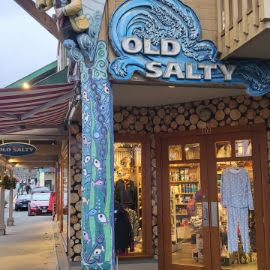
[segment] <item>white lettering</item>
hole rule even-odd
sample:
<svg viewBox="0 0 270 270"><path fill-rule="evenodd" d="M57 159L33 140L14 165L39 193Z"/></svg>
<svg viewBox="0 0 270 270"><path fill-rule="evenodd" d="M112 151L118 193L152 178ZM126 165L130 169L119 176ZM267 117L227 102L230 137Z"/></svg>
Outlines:
<svg viewBox="0 0 270 270"><path fill-rule="evenodd" d="M186 63L186 79L200 80L201 78L201 74L194 74L193 71L193 67L192 63Z"/></svg>
<svg viewBox="0 0 270 270"><path fill-rule="evenodd" d="M157 62L148 62L146 65L146 70L150 72L146 72L146 77L151 78L160 78L162 76L161 63Z"/></svg>
<svg viewBox="0 0 270 270"><path fill-rule="evenodd" d="M161 55L168 56L175 56L179 54L181 50L181 47L179 42L175 40L166 39L162 39L161 42Z"/></svg>
<svg viewBox="0 0 270 270"><path fill-rule="evenodd" d="M149 39L144 39L144 54L151 55L160 55L160 50L154 50L151 45L151 40Z"/></svg>
<svg viewBox="0 0 270 270"><path fill-rule="evenodd" d="M199 65L198 63L198 68L203 69L204 69L204 79L207 80L211 80L212 78L212 69L217 69L217 65L215 64L204 64L200 63Z"/></svg>
<svg viewBox="0 0 270 270"><path fill-rule="evenodd" d="M173 62L169 62L167 66L165 71L163 75L163 78L169 79L172 75L174 75L179 79L184 79L184 76L179 63Z"/></svg>
<svg viewBox="0 0 270 270"><path fill-rule="evenodd" d="M141 52L143 47L143 44L141 40L135 36L131 37L127 37L122 40L122 47L124 51L130 54L135 54Z"/></svg>
<svg viewBox="0 0 270 270"><path fill-rule="evenodd" d="M234 65L229 65L226 67L227 66L223 64L219 64L218 66L223 74L224 74L224 80L227 81L231 81L232 79L232 75L234 72L236 68L236 66Z"/></svg>

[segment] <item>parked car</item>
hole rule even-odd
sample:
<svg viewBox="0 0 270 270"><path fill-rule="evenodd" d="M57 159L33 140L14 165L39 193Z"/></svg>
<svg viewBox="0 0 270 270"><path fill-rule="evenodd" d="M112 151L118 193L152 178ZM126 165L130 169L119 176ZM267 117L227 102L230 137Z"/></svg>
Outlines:
<svg viewBox="0 0 270 270"><path fill-rule="evenodd" d="M49 203L50 193L34 193L32 195L30 203L28 205L28 215L30 216L34 215L47 214L51 214L52 212L52 211L48 209Z"/></svg>
<svg viewBox="0 0 270 270"><path fill-rule="evenodd" d="M20 195L15 202L15 211L23 210L27 210L28 209L28 205L31 200L31 195Z"/></svg>
<svg viewBox="0 0 270 270"><path fill-rule="evenodd" d="M50 189L47 187L36 187L31 190L31 194L38 193L50 193Z"/></svg>

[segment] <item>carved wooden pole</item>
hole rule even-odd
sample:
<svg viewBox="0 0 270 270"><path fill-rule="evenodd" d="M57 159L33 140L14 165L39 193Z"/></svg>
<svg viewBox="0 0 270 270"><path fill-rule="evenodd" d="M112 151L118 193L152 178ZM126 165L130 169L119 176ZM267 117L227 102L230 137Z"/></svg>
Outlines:
<svg viewBox="0 0 270 270"><path fill-rule="evenodd" d="M98 41L106 0L99 0L93 1L87 0L77 1L82 4L75 5L71 3L67 4L68 1L60 1L61 6L56 5L56 16L59 18L65 16L69 17L70 21L74 22L74 14L82 16L79 24L72 24L72 29L67 30L69 24L65 25L60 29L65 39L64 44L68 51L68 55L72 62L74 68L75 61L80 70L80 76L82 103L82 219L81 225L82 237L82 269L89 270L95 269L114 270L114 210L113 179L113 112L112 91L108 76L108 70L107 47L105 41ZM44 1L37 0L36 3L39 9L44 8ZM52 1L51 5L46 7L46 9L52 7Z"/></svg>
<svg viewBox="0 0 270 270"><path fill-rule="evenodd" d="M92 18L96 21L90 21L89 25L88 34L77 34L76 40L65 40L64 44L68 51L69 58L79 66L80 74L82 109L82 204L81 208L82 214L81 228L82 234L82 248L81 257L82 269L88 270L95 269L113 270L115 264L114 241L114 213L113 150L113 110L112 91L108 74L108 55L106 42L98 40L102 17L106 0L99 0L99 5L92 1L87 2L88 7L84 6L83 14L88 18Z"/></svg>
<svg viewBox="0 0 270 270"><path fill-rule="evenodd" d="M113 110L112 91L108 76L108 72L107 47L105 41L98 41L94 56L94 62L89 65L86 62L83 54L73 40L67 40L64 44L68 49L69 56L79 64L81 77L82 115L82 217L82 221L81 225L82 229L82 269L99 269L114 270L114 221L113 168ZM85 43L80 46L86 48Z"/></svg>

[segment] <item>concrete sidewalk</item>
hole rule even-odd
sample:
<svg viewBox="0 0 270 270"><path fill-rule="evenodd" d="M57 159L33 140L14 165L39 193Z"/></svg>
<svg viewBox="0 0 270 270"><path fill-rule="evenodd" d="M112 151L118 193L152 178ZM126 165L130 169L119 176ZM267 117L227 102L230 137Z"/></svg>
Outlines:
<svg viewBox="0 0 270 270"><path fill-rule="evenodd" d="M156 270L158 269L158 265L156 261L152 260L135 260L137 261L129 262L120 262L119 266L119 270ZM71 265L70 270L81 270L81 267L79 266L72 266Z"/></svg>
<svg viewBox="0 0 270 270"><path fill-rule="evenodd" d="M0 270L58 270L58 264L55 251L55 245L53 235L53 227L51 219L51 216L34 216L28 217L26 212L15 212L14 215L16 226L11 227L7 227L7 235L3 236L0 236ZM7 217L7 212L5 216Z"/></svg>

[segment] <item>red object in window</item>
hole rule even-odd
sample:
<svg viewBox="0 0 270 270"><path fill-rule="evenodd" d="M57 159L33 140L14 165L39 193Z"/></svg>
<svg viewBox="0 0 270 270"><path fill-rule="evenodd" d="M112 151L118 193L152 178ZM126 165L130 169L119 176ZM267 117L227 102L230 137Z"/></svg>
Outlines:
<svg viewBox="0 0 270 270"><path fill-rule="evenodd" d="M53 211L54 206L56 199L56 192L51 192L50 194L49 203L48 210Z"/></svg>

